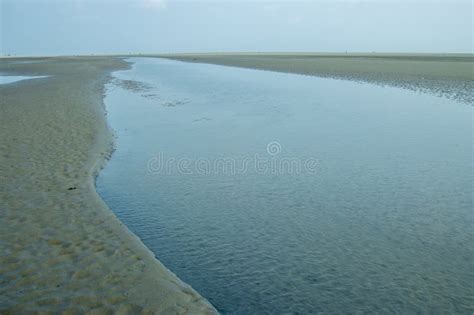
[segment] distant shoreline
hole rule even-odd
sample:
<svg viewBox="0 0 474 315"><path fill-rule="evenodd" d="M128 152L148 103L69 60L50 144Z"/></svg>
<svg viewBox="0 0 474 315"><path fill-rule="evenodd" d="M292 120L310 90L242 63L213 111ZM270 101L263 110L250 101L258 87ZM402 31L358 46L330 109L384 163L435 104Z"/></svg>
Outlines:
<svg viewBox="0 0 474 315"><path fill-rule="evenodd" d="M85 58L122 58L141 57L164 58L187 62L205 63L219 65L290 73L364 82L385 86L392 86L431 94L452 99L462 103L474 105L474 54L466 53L378 53L360 52L348 53L274 52L228 52L224 53L188 53L174 54L133 53L127 54L95 55L44 57L24 56L26 57L0 57L0 61L12 61L16 59L22 61L54 58L64 60L71 60Z"/></svg>
<svg viewBox="0 0 474 315"><path fill-rule="evenodd" d="M159 56L163 57L168 56L207 56L211 57L216 56L300 56L323 57L380 57L384 58L391 57L398 58L402 57L439 58L451 58L449 57L469 59L474 62L474 53L463 53L443 52L433 53L421 52L417 53L411 52L287 52L281 51L283 52L187 52L183 53L179 52L169 53L158 53L144 52L140 53L136 52L130 53L103 53L95 54L49 55L0 55L0 60L4 59L53 58L86 57L155 57Z"/></svg>
<svg viewBox="0 0 474 315"><path fill-rule="evenodd" d="M387 54L373 53L343 54L306 53L290 54L279 53L263 54L242 54L172 54L156 56L170 59L188 62L206 63L227 66L291 73L357 81L398 87L433 94L469 104L474 104L474 54Z"/></svg>

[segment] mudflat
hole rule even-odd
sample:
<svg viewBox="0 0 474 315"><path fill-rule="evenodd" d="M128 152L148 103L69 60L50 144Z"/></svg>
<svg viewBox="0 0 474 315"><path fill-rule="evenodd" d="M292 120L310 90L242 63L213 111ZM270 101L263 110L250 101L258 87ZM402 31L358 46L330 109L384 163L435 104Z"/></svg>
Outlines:
<svg viewBox="0 0 474 315"><path fill-rule="evenodd" d="M393 86L430 93L454 99L461 102L474 104L474 54L410 54L378 53L264 53L203 53L201 54L173 54L151 55L189 62L197 62L221 65L292 73L358 81Z"/></svg>
<svg viewBox="0 0 474 315"><path fill-rule="evenodd" d="M96 193L94 177L113 150L113 136L106 122L103 101L105 83L109 80L111 71L129 68L128 63L117 57L60 57L54 58L0 59L0 73L7 75L49 76L45 78L27 80L0 85L0 308L0 314L40 313L137 314L143 313L210 314L218 313L206 300L162 265L137 237L124 226Z"/></svg>

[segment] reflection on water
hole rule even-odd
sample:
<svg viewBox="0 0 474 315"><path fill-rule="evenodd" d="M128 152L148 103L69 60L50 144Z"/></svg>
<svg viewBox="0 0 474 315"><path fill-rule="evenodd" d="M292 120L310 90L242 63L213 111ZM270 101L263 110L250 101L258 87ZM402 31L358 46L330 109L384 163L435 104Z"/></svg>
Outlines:
<svg viewBox="0 0 474 315"><path fill-rule="evenodd" d="M473 304L472 123L472 107L447 100L404 90L295 75L136 57L132 70L115 73L121 84L110 84L106 100L109 121L118 136L117 150L97 181L98 191L123 222L140 237L164 264L208 299L224 314L263 314L333 312L440 312L471 313ZM314 161L309 169L305 161Z"/></svg>
<svg viewBox="0 0 474 315"><path fill-rule="evenodd" d="M48 77L46 76L5 76L0 74L0 84L7 84L12 83L23 80L30 79L34 79Z"/></svg>

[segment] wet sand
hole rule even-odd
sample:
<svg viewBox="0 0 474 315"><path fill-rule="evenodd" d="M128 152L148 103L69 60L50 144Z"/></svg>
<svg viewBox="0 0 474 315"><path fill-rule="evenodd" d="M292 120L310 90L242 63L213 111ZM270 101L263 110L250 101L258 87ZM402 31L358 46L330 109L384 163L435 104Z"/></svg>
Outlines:
<svg viewBox="0 0 474 315"><path fill-rule="evenodd" d="M111 71L129 68L128 64L119 58L67 57L63 58L27 59L16 60L12 58L0 60L0 73L14 75L44 75L49 77L0 85L0 253L0 314L48 313L77 314L150 314L155 313L178 314L212 314L217 312L207 301L163 266L135 235L124 226L96 193L94 179L113 149L113 136L106 122L103 102L104 84L109 80Z"/></svg>
<svg viewBox="0 0 474 315"><path fill-rule="evenodd" d="M188 62L197 62L291 73L352 80L392 86L430 93L449 98L465 103L474 104L474 54L410 54L352 53L347 54L301 53L236 53L206 54L166 54L157 56Z"/></svg>
<svg viewBox="0 0 474 315"><path fill-rule="evenodd" d="M125 69L130 66L118 57L5 58L0 60L0 73L14 75L50 76L46 78L27 80L0 86L0 235L0 314L15 314L33 311L70 314L79 313L101 314L175 313L211 314L217 312L207 301L163 266L135 235L124 226L95 192L94 177L113 150L113 137L106 123L103 101L104 85L110 78L110 71ZM473 55L370 55L276 54L219 54L141 55L136 56L162 57L191 62L199 62L353 80L390 85L436 94L473 104Z"/></svg>

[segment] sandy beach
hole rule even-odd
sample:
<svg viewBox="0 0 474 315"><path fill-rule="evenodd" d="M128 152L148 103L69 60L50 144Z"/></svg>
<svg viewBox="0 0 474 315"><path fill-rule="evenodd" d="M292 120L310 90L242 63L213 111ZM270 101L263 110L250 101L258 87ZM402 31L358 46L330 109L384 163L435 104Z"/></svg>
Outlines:
<svg viewBox="0 0 474 315"><path fill-rule="evenodd" d="M155 314L213 314L217 312L206 300L162 265L137 237L124 226L96 193L94 179L113 149L113 136L106 122L103 102L104 84L109 80L111 71L125 69L130 66L119 58L66 57L37 59L4 59L0 61L0 73L7 75L30 75L50 77L0 85L0 115L1 119L0 156L0 253L0 314L40 313L45 314Z"/></svg>
<svg viewBox="0 0 474 315"><path fill-rule="evenodd" d="M232 53L215 54L211 53L203 53L201 54L167 54L158 56L182 61L206 63L229 66L284 72L358 81L398 87L429 93L450 98L465 103L474 104L474 54L423 54L359 53Z"/></svg>
<svg viewBox="0 0 474 315"><path fill-rule="evenodd" d="M95 56L97 57L7 58L0 61L0 73L7 75L49 76L41 78L0 85L0 115L1 119L0 158L0 231L1 235L0 252L0 314L12 314L35 312L72 314L90 312L89 314L146 314L150 313L177 314L217 314L212 305L160 263L141 241L122 224L97 194L94 182L95 177L113 150L113 135L106 121L106 113L103 102L104 84L110 80L111 71L127 69L130 65L120 56ZM432 93L473 104L473 55L393 55L251 54L208 54L142 55L135 56L161 57L190 62L197 62L345 79L395 86Z"/></svg>

